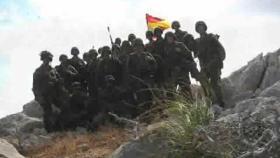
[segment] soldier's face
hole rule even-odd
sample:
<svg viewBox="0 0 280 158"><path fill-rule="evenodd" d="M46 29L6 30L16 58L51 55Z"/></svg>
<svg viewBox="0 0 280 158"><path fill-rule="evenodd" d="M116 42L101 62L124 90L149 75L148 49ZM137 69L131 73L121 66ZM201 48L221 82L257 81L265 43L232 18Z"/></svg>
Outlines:
<svg viewBox="0 0 280 158"><path fill-rule="evenodd" d="M199 25L197 29L198 33L202 34L206 32L205 29L206 28L202 25Z"/></svg>

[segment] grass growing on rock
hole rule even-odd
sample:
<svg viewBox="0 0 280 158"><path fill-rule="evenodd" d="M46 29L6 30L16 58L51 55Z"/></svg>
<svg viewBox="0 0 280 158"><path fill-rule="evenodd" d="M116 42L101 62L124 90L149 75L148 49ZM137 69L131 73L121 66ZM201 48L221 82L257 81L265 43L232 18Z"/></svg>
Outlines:
<svg viewBox="0 0 280 158"><path fill-rule="evenodd" d="M165 138L169 147L169 157L180 158L199 158L203 157L210 158L224 158L231 157L231 153L232 149L230 144L228 135L231 135L229 128L228 128L223 125L218 125L214 127L209 125L214 121L214 116L211 110L210 106L211 102L207 98L197 99L193 102L188 101L187 99L182 96L176 96L175 99L170 100L165 103L167 108L167 112L168 118L166 123L161 132L164 140ZM212 136L217 129L221 135L213 137Z"/></svg>

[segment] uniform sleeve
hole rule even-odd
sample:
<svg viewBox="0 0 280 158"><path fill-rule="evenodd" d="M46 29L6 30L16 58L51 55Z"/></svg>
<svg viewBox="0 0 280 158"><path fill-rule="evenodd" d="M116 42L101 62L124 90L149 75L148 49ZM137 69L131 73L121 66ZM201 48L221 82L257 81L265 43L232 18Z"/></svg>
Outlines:
<svg viewBox="0 0 280 158"><path fill-rule="evenodd" d="M226 55L226 54L225 50L223 46L215 36L212 36L211 39L212 42L214 47L216 48L219 56L222 61L225 59Z"/></svg>
<svg viewBox="0 0 280 158"><path fill-rule="evenodd" d="M182 53L184 53L185 58L190 61L194 61L193 57L192 56L191 51L182 43L180 43L180 48L182 49Z"/></svg>

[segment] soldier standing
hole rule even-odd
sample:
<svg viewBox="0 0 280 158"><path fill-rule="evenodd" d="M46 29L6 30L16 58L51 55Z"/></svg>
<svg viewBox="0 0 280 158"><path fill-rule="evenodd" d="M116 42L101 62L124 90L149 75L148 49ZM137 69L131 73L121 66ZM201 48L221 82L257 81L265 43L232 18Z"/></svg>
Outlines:
<svg viewBox="0 0 280 158"><path fill-rule="evenodd" d="M127 71L129 76L128 80L129 86L134 96L135 104L141 104L148 101L151 101L151 91L148 89L153 86L155 80L154 78L157 67L157 64L153 56L149 53L144 51L144 45L142 39L138 38L137 38L134 43L134 52L129 56L127 64ZM145 104L144 109L141 110L144 110L147 108L148 104Z"/></svg>
<svg viewBox="0 0 280 158"><path fill-rule="evenodd" d="M191 52L183 43L176 41L176 37L174 33L168 31L165 35L165 43L166 41L164 59L167 65L166 72L165 70L166 78L167 78L169 82L167 83L171 83L173 88L177 87L176 90L178 90L178 84L181 89L182 93L190 97L188 98L192 99L192 95L190 86L191 82L190 83L189 73L193 73L193 77L198 75L198 71L196 67L196 64L193 59Z"/></svg>
<svg viewBox="0 0 280 158"><path fill-rule="evenodd" d="M196 41L197 48L196 53L199 60L201 69L201 73L207 78L213 91L212 98L212 102L221 106L222 107L224 106L224 102L223 97L221 85L221 70L223 67L223 62L225 58L225 50L221 43L218 40L217 36L212 34L207 33L207 25L202 21L198 21L195 26L196 31L200 36Z"/></svg>
<svg viewBox="0 0 280 158"><path fill-rule="evenodd" d="M45 128L47 132L52 132L56 130L56 121L55 117L56 113L55 109L58 109L56 92L56 88L59 83L59 80L56 71L50 66L50 62L52 61L53 56L50 52L46 51L42 51L40 55L41 57L42 65L38 68L36 70L33 75L33 88L32 88L35 98L35 99L41 106L44 112L43 116L43 120Z"/></svg>

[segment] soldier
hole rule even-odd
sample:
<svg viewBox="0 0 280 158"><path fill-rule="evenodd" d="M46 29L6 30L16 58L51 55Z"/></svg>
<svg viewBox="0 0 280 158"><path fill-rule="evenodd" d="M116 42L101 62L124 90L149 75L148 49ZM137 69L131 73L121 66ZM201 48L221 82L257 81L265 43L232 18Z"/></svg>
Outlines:
<svg viewBox="0 0 280 158"><path fill-rule="evenodd" d="M183 31L179 28L181 27L179 22L177 21L173 21L171 26L174 31L175 29L175 35L177 39L177 41L182 42L183 42L183 40L184 36L188 33L185 31Z"/></svg>
<svg viewBox="0 0 280 158"><path fill-rule="evenodd" d="M178 85L180 86L182 93L189 97L189 99L192 99L190 84L189 72L193 74L193 76L197 76L198 75L198 71L196 67L196 65L193 59L191 52L183 43L176 41L176 37L174 33L168 31L165 35L165 41L166 41L164 59L167 65L165 74L169 82L167 83L171 83L173 88L177 87L176 91L177 89L178 91Z"/></svg>
<svg viewBox="0 0 280 158"><path fill-rule="evenodd" d="M120 40L122 39L118 37L118 38L115 39L115 43L114 44L118 45L120 48L122 41Z"/></svg>
<svg viewBox="0 0 280 158"><path fill-rule="evenodd" d="M154 42L154 51L152 52L153 56L155 54L161 56L163 59L164 55L163 57L164 53L164 40L162 36L163 32L162 29L159 28L155 28L154 31L154 35L156 39Z"/></svg>
<svg viewBox="0 0 280 158"><path fill-rule="evenodd" d="M50 52L46 51L42 51L40 55L41 57L41 61L43 61L42 65L38 68L36 70L33 75L33 88L32 88L35 98L35 100L39 102L39 103L43 109L44 112L43 117L44 125L47 132L52 132L56 130L56 121L55 116L58 112L59 110L57 103L56 89L57 85L59 84L59 80L56 71L50 66L50 62L52 61L53 56Z"/></svg>
<svg viewBox="0 0 280 158"><path fill-rule="evenodd" d="M134 42L136 38L135 34L132 33L128 35L128 40L131 46L135 45L134 44Z"/></svg>
<svg viewBox="0 0 280 158"><path fill-rule="evenodd" d="M218 40L216 35L210 34L207 33L207 25L202 21L198 21L195 26L196 31L200 36L196 41L197 48L196 53L199 60L201 69L201 73L207 78L214 93L211 97L212 97L212 102L221 106L222 107L224 106L224 102L223 97L221 85L221 70L223 67L223 62L225 58L225 50L221 43Z"/></svg>
<svg viewBox="0 0 280 158"><path fill-rule="evenodd" d="M104 78L106 75L111 75L115 76L117 85L118 84L121 84L122 80L123 71L122 64L119 60L110 56L112 53L109 46L104 46L102 49L101 59L99 61L97 67L97 73L96 71L97 78L96 82L99 87L105 87Z"/></svg>
<svg viewBox="0 0 280 158"><path fill-rule="evenodd" d="M153 86L155 80L154 78L157 67L157 64L153 56L149 53L144 51L144 46L143 41L139 38L137 38L134 43L134 52L130 55L127 63L127 67L129 78L128 77L129 86L134 95L134 98L136 102L136 104L140 104L149 101L151 101L151 93L148 89ZM146 104L145 103L144 109L141 110L146 110L146 108L150 105ZM143 90L144 88L144 91L140 91Z"/></svg>
<svg viewBox="0 0 280 158"><path fill-rule="evenodd" d="M64 109L61 115L62 115L61 120L62 118L62 125L63 129L72 129L72 130L79 126L84 126L85 124L88 120L88 113L87 109L88 103L88 97L87 93L83 90L80 83L79 82L75 82L72 84L73 90L73 91L70 96L69 100L69 104L66 108L65 106Z"/></svg>
<svg viewBox="0 0 280 158"><path fill-rule="evenodd" d="M74 56L70 59L69 60L70 63L79 73L75 81L78 82L80 82L84 90L85 90L87 85L86 82L86 71L85 62L78 56L79 54L79 49L77 47L73 47L71 50L71 55L72 55Z"/></svg>
<svg viewBox="0 0 280 158"><path fill-rule="evenodd" d="M153 46L154 47L153 41L154 43L153 39L153 35L154 36L152 31L148 30L147 32L146 30L146 38L148 41L149 42L145 44L145 51L150 52L148 53L152 53L154 50Z"/></svg>
<svg viewBox="0 0 280 158"><path fill-rule="evenodd" d="M65 88L70 92L71 92L71 86L73 81L74 83L75 78L78 74L78 72L73 66L69 64L69 61L67 55L63 54L61 55L60 55L59 59L60 63L61 64L55 67L55 68L58 73L60 78L62 81Z"/></svg>
<svg viewBox="0 0 280 158"><path fill-rule="evenodd" d="M102 109L101 111L107 114L109 112L111 112L120 116L131 117L132 113L132 110L133 106L127 106L128 104L126 103L127 97L130 95L126 93L128 92L124 89L124 87L116 85L116 81L113 75L106 75L104 81L105 79L105 87L101 89L100 88L99 97L99 104Z"/></svg>
<svg viewBox="0 0 280 158"><path fill-rule="evenodd" d="M73 55L73 56L69 61L72 66L74 66L75 70L76 69L80 74L82 70L83 71L85 65L84 61L80 58L79 58L78 54L79 56L79 51L77 47L73 47L71 50L71 55Z"/></svg>

